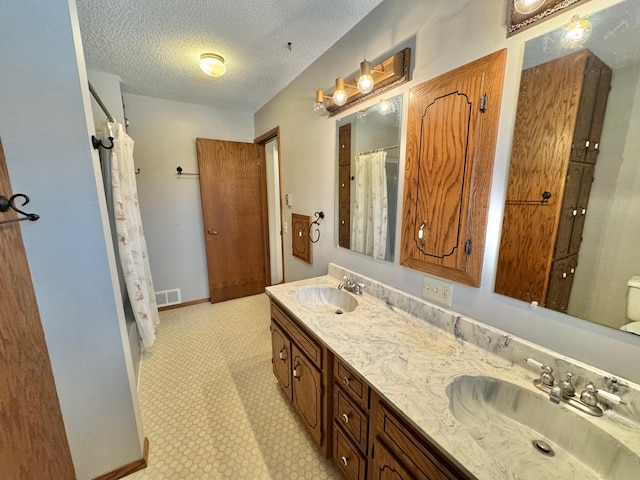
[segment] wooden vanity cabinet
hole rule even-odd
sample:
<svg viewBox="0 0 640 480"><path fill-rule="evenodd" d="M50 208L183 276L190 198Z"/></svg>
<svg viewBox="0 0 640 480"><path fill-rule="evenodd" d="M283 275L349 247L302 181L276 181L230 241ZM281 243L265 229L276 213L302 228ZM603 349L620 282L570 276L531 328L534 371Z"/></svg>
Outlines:
<svg viewBox="0 0 640 480"><path fill-rule="evenodd" d="M371 413L372 418L369 480L471 480L475 478L447 458L433 445L410 425L381 398L377 394L373 394Z"/></svg>
<svg viewBox="0 0 640 480"><path fill-rule="evenodd" d="M341 359L334 357L334 424L335 428L334 441L334 458L336 464L346 479L351 480L365 480L367 468L367 450L369 438L369 387L363 379L357 374Z"/></svg>
<svg viewBox="0 0 640 480"><path fill-rule="evenodd" d="M272 362L275 376L297 411L302 422L326 456L330 456L332 444L331 429L331 413L332 409L331 396L332 389L330 380L332 359L332 354L318 343L311 333L290 316L272 300L271 311Z"/></svg>
<svg viewBox="0 0 640 480"><path fill-rule="evenodd" d="M566 311L581 243L596 160L600 149L600 138L611 80L611 69L588 50L582 51L524 70L522 76L518 103L505 210L496 278L495 292L499 293L560 311ZM545 202L541 201L542 192L548 192L552 195Z"/></svg>
<svg viewBox="0 0 640 480"><path fill-rule="evenodd" d="M400 261L401 265L469 285L478 287L480 283L489 199L506 56L506 50L501 50L412 88L409 97L409 106Z"/></svg>

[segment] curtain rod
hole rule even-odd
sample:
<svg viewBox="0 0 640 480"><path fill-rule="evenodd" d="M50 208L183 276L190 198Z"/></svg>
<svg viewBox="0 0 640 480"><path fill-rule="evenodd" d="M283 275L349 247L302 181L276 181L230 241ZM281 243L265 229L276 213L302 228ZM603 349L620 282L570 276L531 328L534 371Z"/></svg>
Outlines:
<svg viewBox="0 0 640 480"><path fill-rule="evenodd" d="M115 118L111 115L99 96L94 89L90 82L88 82L90 92L105 114L107 116L108 120L115 123L116 122Z"/></svg>
<svg viewBox="0 0 640 480"><path fill-rule="evenodd" d="M389 150L399 148L399 145L394 145L396 146L391 146L379 148L377 148L368 152L360 152L355 155L361 155L367 153L373 153L380 150Z"/></svg>

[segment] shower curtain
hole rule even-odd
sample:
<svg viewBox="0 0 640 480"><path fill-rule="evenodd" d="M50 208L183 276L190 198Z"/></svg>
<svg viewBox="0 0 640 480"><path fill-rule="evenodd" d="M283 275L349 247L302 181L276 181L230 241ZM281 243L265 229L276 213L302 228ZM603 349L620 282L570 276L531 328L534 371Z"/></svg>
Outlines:
<svg viewBox="0 0 640 480"><path fill-rule="evenodd" d="M355 155L355 201L352 214L351 249L377 258L384 259L386 254L388 223L388 203L385 165L386 153L383 149L372 153Z"/></svg>
<svg viewBox="0 0 640 480"><path fill-rule="evenodd" d="M159 321L157 306L147 253L147 248L142 225L138 199L133 156L134 141L127 134L120 123L107 123L103 137L113 136L113 149L109 150L101 149L101 153L110 161L111 190L107 187L107 201L112 196L113 220L115 227L120 263L130 301L135 317L143 348L149 348L155 341L155 329Z"/></svg>

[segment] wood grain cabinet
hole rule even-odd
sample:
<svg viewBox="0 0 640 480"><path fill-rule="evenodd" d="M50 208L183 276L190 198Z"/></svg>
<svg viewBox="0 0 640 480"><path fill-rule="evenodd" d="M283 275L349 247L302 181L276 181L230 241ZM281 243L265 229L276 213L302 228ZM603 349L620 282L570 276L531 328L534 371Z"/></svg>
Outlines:
<svg viewBox="0 0 640 480"><path fill-rule="evenodd" d="M450 459L406 421L402 415L386 402L351 366L325 347L295 318L288 314L272 299L271 308L272 361L275 376L298 412L301 420L321 449L325 456L332 457L344 480L471 480L475 478Z"/></svg>
<svg viewBox="0 0 640 480"><path fill-rule="evenodd" d="M519 96L503 225L495 288L495 292L564 312L567 308L580 248L596 160L600 149L600 138L611 80L611 69L588 50L582 51L524 70L522 76ZM542 196L545 191L548 197L544 202Z"/></svg>
<svg viewBox="0 0 640 480"><path fill-rule="evenodd" d="M339 468L347 480L365 480L366 476L369 433L369 387L364 380L339 358L334 357L334 425L335 429L334 442L334 457Z"/></svg>
<svg viewBox="0 0 640 480"><path fill-rule="evenodd" d="M475 478L443 455L438 449L412 427L382 399L377 395L372 395L372 441L369 480L467 480Z"/></svg>
<svg viewBox="0 0 640 480"><path fill-rule="evenodd" d="M331 373L331 364L332 354L322 347L303 326L272 301L271 310L272 361L274 373L285 393L296 409L302 422L326 456L331 456L331 403L324 392L333 390L327 387Z"/></svg>
<svg viewBox="0 0 640 480"><path fill-rule="evenodd" d="M400 263L408 267L473 286L480 285L488 206L506 56L506 50L501 50L415 87L410 90L401 248Z"/></svg>

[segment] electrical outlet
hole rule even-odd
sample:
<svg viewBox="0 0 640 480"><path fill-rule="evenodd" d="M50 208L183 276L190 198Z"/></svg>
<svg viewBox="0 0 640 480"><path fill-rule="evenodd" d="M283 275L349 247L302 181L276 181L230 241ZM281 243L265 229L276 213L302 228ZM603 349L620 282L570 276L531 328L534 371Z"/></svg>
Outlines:
<svg viewBox="0 0 640 480"><path fill-rule="evenodd" d="M431 276L424 276L422 284L422 296L427 299L447 306L452 306L452 296L453 284Z"/></svg>

